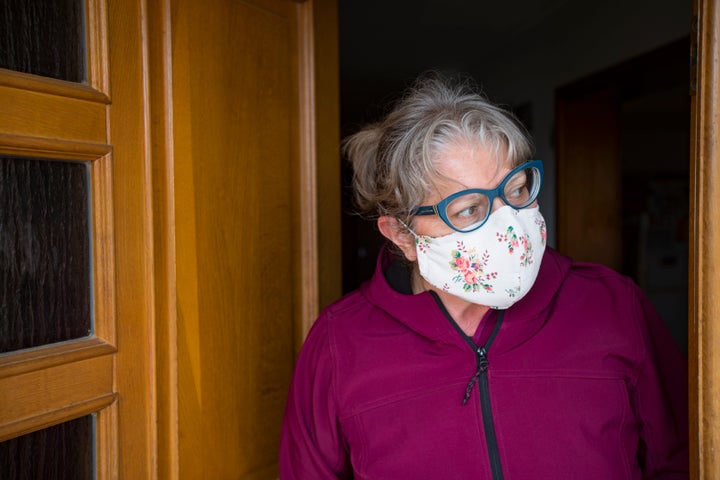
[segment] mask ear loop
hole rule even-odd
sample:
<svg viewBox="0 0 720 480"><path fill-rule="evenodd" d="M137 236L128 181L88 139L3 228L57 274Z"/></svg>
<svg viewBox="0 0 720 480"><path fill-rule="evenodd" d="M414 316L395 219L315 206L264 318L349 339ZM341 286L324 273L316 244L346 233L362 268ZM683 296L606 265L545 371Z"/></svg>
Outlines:
<svg viewBox="0 0 720 480"><path fill-rule="evenodd" d="M413 294L416 294L425 291L426 289L419 280L421 277L419 270L418 262L414 261L412 262L408 261L406 265L408 269L408 274L411 280ZM421 237L415 233L413 229L408 226L403 220L396 218L396 219L408 232L414 236L415 241L416 245L421 241Z"/></svg>
<svg viewBox="0 0 720 480"><path fill-rule="evenodd" d="M398 218L395 219L404 227L417 239L421 238L420 237L420 236L415 233L407 224L400 219Z"/></svg>

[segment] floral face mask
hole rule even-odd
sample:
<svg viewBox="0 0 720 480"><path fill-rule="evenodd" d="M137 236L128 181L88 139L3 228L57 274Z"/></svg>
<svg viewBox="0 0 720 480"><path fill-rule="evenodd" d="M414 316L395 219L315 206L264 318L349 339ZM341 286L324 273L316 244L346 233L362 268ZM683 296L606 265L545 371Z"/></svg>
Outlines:
<svg viewBox="0 0 720 480"><path fill-rule="evenodd" d="M456 232L440 237L432 237L414 234L420 274L425 280L435 287L473 303L500 309L508 308L525 296L534 283L538 273L546 242L546 225L538 207L516 210L509 206L503 206L491 214L486 223L478 229L467 233Z"/></svg>

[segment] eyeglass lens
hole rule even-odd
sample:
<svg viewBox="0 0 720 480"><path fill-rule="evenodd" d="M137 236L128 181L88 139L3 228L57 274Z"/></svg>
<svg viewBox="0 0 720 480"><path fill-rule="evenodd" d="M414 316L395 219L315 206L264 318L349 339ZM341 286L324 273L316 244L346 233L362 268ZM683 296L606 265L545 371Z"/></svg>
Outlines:
<svg viewBox="0 0 720 480"><path fill-rule="evenodd" d="M459 230L469 230L486 220L492 208L491 199L483 193L475 192L459 196L449 203L446 208L446 217L453 227ZM523 208L533 203L536 199L540 189L540 174L537 168L529 167L518 171L505 180L503 189L500 195L505 203L516 208Z"/></svg>

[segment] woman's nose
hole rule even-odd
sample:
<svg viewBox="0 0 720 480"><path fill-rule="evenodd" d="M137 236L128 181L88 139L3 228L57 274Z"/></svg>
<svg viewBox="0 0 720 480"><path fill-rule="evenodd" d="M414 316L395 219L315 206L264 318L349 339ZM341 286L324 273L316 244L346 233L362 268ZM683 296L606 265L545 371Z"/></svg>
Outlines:
<svg viewBox="0 0 720 480"><path fill-rule="evenodd" d="M505 203L500 196L496 196L493 200L491 207L491 213L494 212L501 207L506 205Z"/></svg>

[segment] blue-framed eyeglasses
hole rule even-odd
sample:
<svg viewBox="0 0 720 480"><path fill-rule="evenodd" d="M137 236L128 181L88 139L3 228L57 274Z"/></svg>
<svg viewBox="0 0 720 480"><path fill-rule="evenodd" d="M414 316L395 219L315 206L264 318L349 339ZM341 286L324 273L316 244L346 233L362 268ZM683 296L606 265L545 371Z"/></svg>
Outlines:
<svg viewBox="0 0 720 480"><path fill-rule="evenodd" d="M540 191L544 174L542 160L531 160L515 168L509 172L496 188L488 190L482 189L469 189L454 193L434 205L418 207L409 213L413 215L437 215L451 228L460 232L469 232L480 228L488 219L492 211L492 205L495 198L499 197L508 205L518 210L529 206L535 202Z"/></svg>

